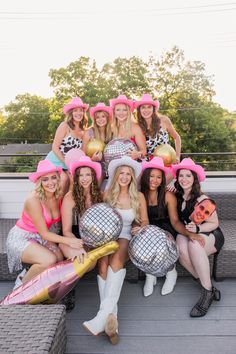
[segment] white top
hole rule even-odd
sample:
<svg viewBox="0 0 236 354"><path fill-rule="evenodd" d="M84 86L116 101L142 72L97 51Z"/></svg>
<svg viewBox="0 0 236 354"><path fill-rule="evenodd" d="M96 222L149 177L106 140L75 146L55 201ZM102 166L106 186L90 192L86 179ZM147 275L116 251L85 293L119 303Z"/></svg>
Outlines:
<svg viewBox="0 0 236 354"><path fill-rule="evenodd" d="M123 227L120 234L119 238L124 238L128 240L129 240L132 238L131 234L132 222L133 222L135 218L135 214L132 208L128 209L124 209L116 208L116 209L120 214L122 218L123 222Z"/></svg>

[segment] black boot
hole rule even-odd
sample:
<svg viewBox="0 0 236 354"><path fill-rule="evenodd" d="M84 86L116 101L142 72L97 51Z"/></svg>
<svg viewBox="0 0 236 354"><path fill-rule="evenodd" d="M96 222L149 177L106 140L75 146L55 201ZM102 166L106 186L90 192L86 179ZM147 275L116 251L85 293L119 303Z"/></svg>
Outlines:
<svg viewBox="0 0 236 354"><path fill-rule="evenodd" d="M68 312L72 310L75 306L75 288L73 289L63 298L62 302L66 307L66 311L68 311Z"/></svg>
<svg viewBox="0 0 236 354"><path fill-rule="evenodd" d="M200 317L205 316L213 300L218 301L220 301L221 295L219 290L218 290L214 287L213 286L211 290L208 290L203 287L202 288L202 292L200 297L198 301L191 311L190 314L191 317Z"/></svg>

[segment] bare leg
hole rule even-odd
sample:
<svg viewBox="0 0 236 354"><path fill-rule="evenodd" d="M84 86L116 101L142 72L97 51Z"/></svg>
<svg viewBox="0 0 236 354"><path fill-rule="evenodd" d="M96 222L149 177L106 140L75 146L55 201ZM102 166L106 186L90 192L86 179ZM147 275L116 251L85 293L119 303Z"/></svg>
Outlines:
<svg viewBox="0 0 236 354"><path fill-rule="evenodd" d="M22 280L23 283L31 279L35 276L39 274L50 266L56 263L57 261L57 256L52 252L45 247L39 244L31 242L26 248L23 253L21 259L23 263L33 264L25 275Z"/></svg>
<svg viewBox="0 0 236 354"><path fill-rule="evenodd" d="M182 266L186 269L196 278L198 278L198 275L193 266L189 253L189 243L191 243L188 238L184 236L179 234L177 237L176 241L179 251L180 256L179 257L179 261Z"/></svg>
<svg viewBox="0 0 236 354"><path fill-rule="evenodd" d="M191 260L192 263L196 272L197 273L202 285L205 289L210 290L212 287L210 271L210 267L208 255L212 254L216 252L216 250L214 246L215 239L213 234L206 236L202 234L201 236L204 237L205 241L205 247L203 248L197 241L189 242L189 253Z"/></svg>
<svg viewBox="0 0 236 354"><path fill-rule="evenodd" d="M70 180L69 173L64 171L63 170L60 176L60 185L62 192L63 197L69 190L70 184Z"/></svg>
<svg viewBox="0 0 236 354"><path fill-rule="evenodd" d="M125 262L129 259L128 251L128 247L129 241L126 239L124 239L120 238L119 240L118 238L119 248L114 254L110 256L109 263L113 271L116 272L124 267Z"/></svg>

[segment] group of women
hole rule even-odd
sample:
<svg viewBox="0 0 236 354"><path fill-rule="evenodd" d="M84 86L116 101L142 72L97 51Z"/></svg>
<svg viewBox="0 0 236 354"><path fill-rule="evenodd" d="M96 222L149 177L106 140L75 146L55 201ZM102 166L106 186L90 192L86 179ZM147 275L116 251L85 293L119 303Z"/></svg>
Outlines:
<svg viewBox="0 0 236 354"><path fill-rule="evenodd" d="M180 255L179 261L200 284L202 292L200 298L189 314L193 317L205 316L213 300L220 300L220 293L212 286L208 256L220 250L225 240L218 225L217 213L207 203L201 204L203 200L210 200L201 192L200 183L205 177L204 169L189 158L179 161L181 150L181 140L168 117L162 116L158 114L159 102L152 99L150 95L144 94L140 101L133 102L122 95L110 101L110 107L100 103L90 109L93 126L88 129L86 112L89 107L79 98L75 98L63 108L67 118L57 129L51 151L45 160L39 162L37 170L28 177L35 183L35 188L26 199L21 217L8 235L7 244L8 261L10 271L18 271L22 269L22 263L32 264L28 271L24 269L17 278L16 287L32 278L51 265L65 258L77 257L82 262L88 250L79 236L78 224L80 218L86 210L94 204L104 201L119 212L123 221L123 227L118 240L119 248L114 254L101 258L98 263L98 274L97 279L100 298L100 305L98 313L92 320L84 322L84 327L95 335L105 331L113 344L118 342L117 306L126 272L125 263L128 259L128 247L130 239L144 226L150 223L170 232L176 240ZM69 170L65 163L65 154L73 148L82 149L85 153L87 144L95 136L106 143L115 138L124 138L135 141L137 148L119 159L112 160L108 167L108 179L104 193L100 190L101 179L104 175L102 152L96 153L90 158L84 154L70 163ZM158 157L150 158L156 146L167 143L170 135L174 138L178 163L172 166L171 172L175 179L175 193L166 190L166 177L170 174L170 170L164 166L162 159ZM162 292L163 296L173 291L177 277L175 266L167 273ZM151 295L156 281L155 277L147 274L144 289L144 296ZM62 236L53 231L52 225L62 220ZM202 223L192 219L193 210ZM136 107L137 120L133 119L133 112Z"/></svg>

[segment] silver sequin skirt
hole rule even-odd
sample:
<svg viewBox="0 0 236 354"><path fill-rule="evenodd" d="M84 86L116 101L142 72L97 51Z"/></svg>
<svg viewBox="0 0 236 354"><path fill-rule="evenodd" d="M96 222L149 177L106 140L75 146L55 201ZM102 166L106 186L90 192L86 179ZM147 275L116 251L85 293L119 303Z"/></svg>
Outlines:
<svg viewBox="0 0 236 354"><path fill-rule="evenodd" d="M32 233L28 231L22 229L15 225L9 232L6 243L8 263L9 270L11 273L17 271L21 270L23 268L21 260L22 254L23 252L30 243L35 242L41 244L49 249L54 252L60 249L56 246L57 245L42 239L38 233Z"/></svg>

